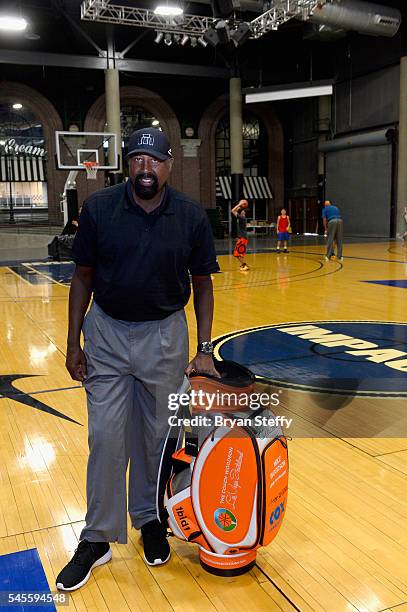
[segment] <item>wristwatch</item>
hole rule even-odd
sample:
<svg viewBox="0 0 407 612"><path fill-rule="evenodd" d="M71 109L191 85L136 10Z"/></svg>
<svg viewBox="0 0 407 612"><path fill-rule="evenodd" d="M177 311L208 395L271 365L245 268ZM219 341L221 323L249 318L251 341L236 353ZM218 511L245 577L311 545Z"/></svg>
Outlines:
<svg viewBox="0 0 407 612"><path fill-rule="evenodd" d="M197 351L206 355L212 355L213 353L213 343L210 341L204 341L200 343L199 343L197 347Z"/></svg>

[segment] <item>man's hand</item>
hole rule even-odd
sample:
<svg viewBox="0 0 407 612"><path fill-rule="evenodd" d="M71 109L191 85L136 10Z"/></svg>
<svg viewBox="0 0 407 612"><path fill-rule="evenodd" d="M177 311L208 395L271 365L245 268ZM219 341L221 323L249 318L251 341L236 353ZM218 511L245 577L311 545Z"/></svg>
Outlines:
<svg viewBox="0 0 407 612"><path fill-rule="evenodd" d="M189 376L193 372L207 374L220 378L220 375L215 368L212 355L207 355L203 353L197 352L196 356L193 358L185 370L186 375Z"/></svg>
<svg viewBox="0 0 407 612"><path fill-rule="evenodd" d="M71 348L68 347L67 351L66 360L66 367L72 379L82 382L84 381L87 375L87 364L86 357L83 351L80 346L79 347Z"/></svg>

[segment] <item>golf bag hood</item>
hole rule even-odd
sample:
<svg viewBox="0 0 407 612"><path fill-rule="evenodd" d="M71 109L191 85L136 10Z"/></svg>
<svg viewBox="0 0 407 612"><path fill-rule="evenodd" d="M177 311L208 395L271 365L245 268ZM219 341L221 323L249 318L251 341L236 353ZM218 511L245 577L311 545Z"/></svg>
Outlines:
<svg viewBox="0 0 407 612"><path fill-rule="evenodd" d="M204 400L194 407L194 412L205 411L209 409L208 402L204 399L209 395L214 395L214 402L211 406L211 410L217 410L223 413L249 409L245 401L255 389L255 376L249 369L233 361L220 361L214 360L214 364L217 371L220 374L220 378L206 374L192 373L189 379L191 390L197 394L201 391L201 396Z"/></svg>

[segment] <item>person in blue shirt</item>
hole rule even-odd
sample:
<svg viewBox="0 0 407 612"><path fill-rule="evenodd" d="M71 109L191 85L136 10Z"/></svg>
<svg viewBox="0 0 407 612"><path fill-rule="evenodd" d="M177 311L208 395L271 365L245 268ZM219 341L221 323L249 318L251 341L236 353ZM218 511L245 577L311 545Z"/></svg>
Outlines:
<svg viewBox="0 0 407 612"><path fill-rule="evenodd" d="M337 260L342 261L343 259L342 254L343 232L343 222L340 210L337 206L333 205L328 199L324 203L324 208L322 212L322 216L325 230L325 237L327 237L327 243L326 260L330 260L330 259L334 253L334 242L336 243L337 249Z"/></svg>

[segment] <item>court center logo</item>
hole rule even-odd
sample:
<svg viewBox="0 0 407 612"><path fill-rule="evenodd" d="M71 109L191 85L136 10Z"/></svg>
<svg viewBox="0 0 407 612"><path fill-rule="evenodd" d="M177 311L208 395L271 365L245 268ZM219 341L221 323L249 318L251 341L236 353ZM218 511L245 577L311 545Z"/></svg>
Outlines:
<svg viewBox="0 0 407 612"><path fill-rule="evenodd" d="M229 532L234 530L237 526L237 520L234 514L229 510L225 508L218 508L214 513L214 519L217 526L224 531Z"/></svg>
<svg viewBox="0 0 407 612"><path fill-rule="evenodd" d="M363 321L308 321L256 327L229 334L215 340L215 355L222 359L236 361L252 370L258 379L283 387L324 393L398 397L407 395L407 323Z"/></svg>

